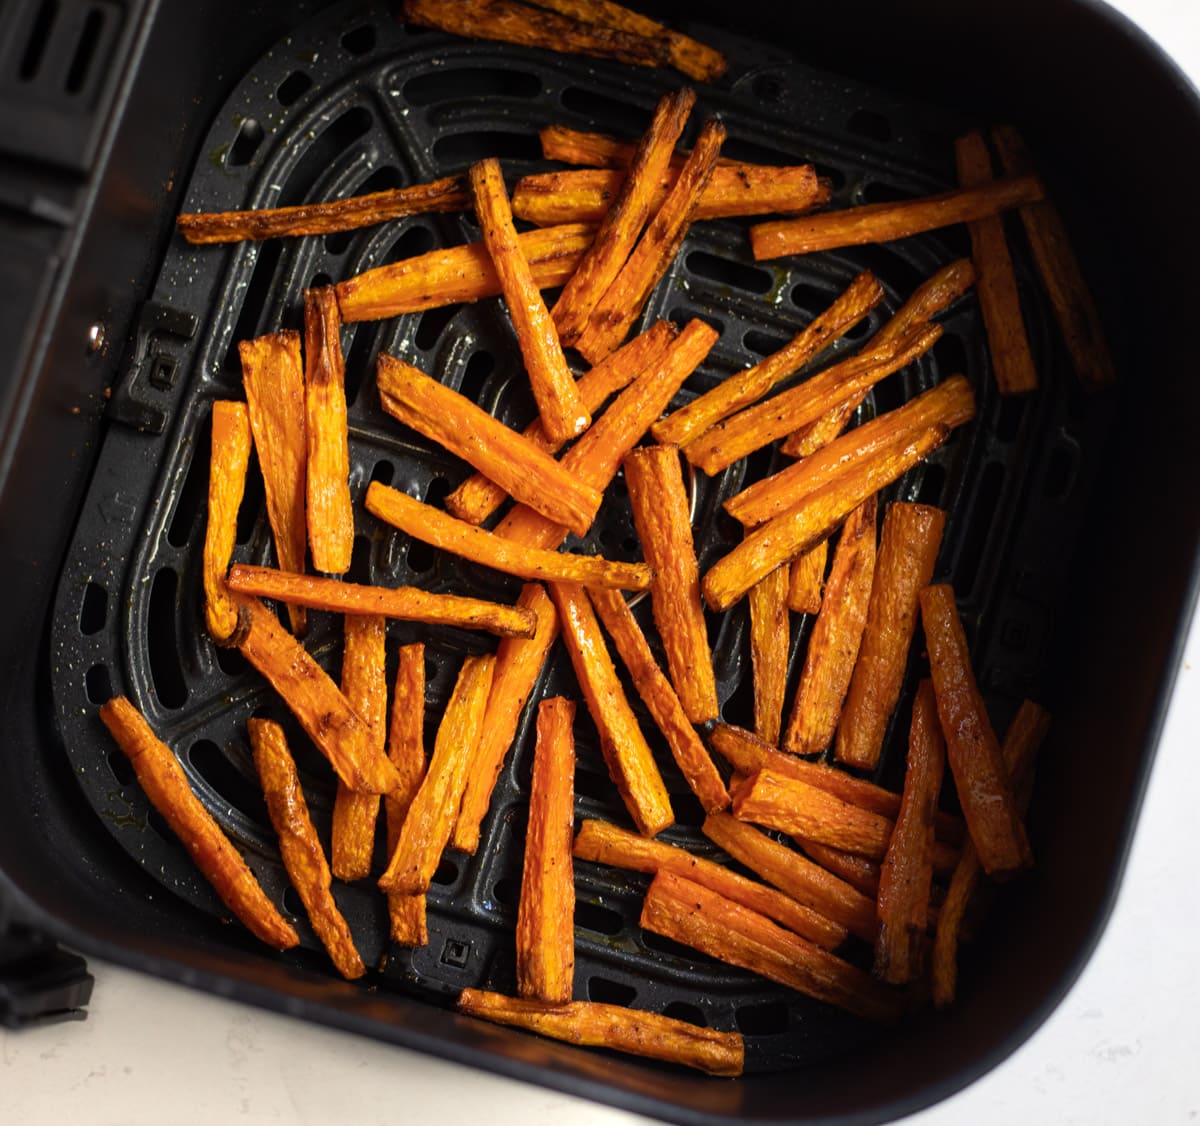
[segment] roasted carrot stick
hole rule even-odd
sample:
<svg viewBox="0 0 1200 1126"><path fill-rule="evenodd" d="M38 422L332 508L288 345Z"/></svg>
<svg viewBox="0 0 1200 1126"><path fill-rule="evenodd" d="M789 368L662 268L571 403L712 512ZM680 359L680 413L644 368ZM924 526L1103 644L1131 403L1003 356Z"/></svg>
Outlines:
<svg viewBox="0 0 1200 1126"><path fill-rule="evenodd" d="M238 511L242 500L252 444L252 440L247 407L242 403L219 400L212 405L212 429L205 542L203 552L203 575L206 623L210 636L219 644L227 642L237 628L237 608L226 587L226 577L236 540Z"/></svg>
<svg viewBox="0 0 1200 1126"><path fill-rule="evenodd" d="M796 613L817 614L821 610L828 554L828 540L823 540L812 548L793 559L790 566L787 599L788 609Z"/></svg>
<svg viewBox="0 0 1200 1126"><path fill-rule="evenodd" d="M787 600L789 584L789 568L782 564L752 587L748 596L750 627L751 672L753 681L755 732L770 743L778 743L781 729L786 684L790 631Z"/></svg>
<svg viewBox="0 0 1200 1126"><path fill-rule="evenodd" d="M281 951L299 944L297 933L269 900L241 856L193 792L175 754L157 737L140 711L125 696L115 696L100 707L100 717L129 760L150 803L160 813L187 850L198 869L237 918L260 939Z"/></svg>
<svg viewBox="0 0 1200 1126"><path fill-rule="evenodd" d="M1009 875L1032 864L1032 855L1001 752L976 683L967 642L955 602L954 590L948 583L925 587L920 596L922 621L941 726L946 737L948 759L970 836L986 873L995 876Z"/></svg>
<svg viewBox="0 0 1200 1126"><path fill-rule="evenodd" d="M563 1005L510 997L474 989L464 989L458 999L458 1011L577 1045L603 1048L690 1067L718 1076L738 1076L742 1073L744 1054L743 1038L739 1033L721 1032L652 1013L600 1002L576 1001Z"/></svg>
<svg viewBox="0 0 1200 1126"><path fill-rule="evenodd" d="M400 835L387 867L379 882L379 887L390 893L417 895L427 891L445 848L451 837L469 767L479 744L495 663L494 655L465 657L455 689L440 722L427 772L405 816Z"/></svg>
<svg viewBox="0 0 1200 1126"><path fill-rule="evenodd" d="M281 727L270 720L251 718L247 723L254 761L272 825L278 838L281 854L289 879L299 895L314 931L326 949L339 973L348 979L357 979L365 973L365 967L355 946L352 934L331 893L332 875L310 816L294 762Z"/></svg>
<svg viewBox="0 0 1200 1126"><path fill-rule="evenodd" d="M861 645L837 734L835 759L861 769L872 769L878 764L887 725L898 702L919 610L919 592L930 582L940 548L946 513L931 506L897 502L890 506L883 522L876 571Z"/></svg>
<svg viewBox="0 0 1200 1126"><path fill-rule="evenodd" d="M228 578L229 589L239 593L274 599L311 608L350 614L373 614L436 625L453 625L463 628L482 629L500 636L529 636L534 626L532 617L518 608L467 597L430 593L414 587L391 588L344 582L336 579L288 573L251 565L235 564Z"/></svg>
<svg viewBox="0 0 1200 1126"><path fill-rule="evenodd" d="M745 877L720 864L694 855L683 848L640 836L607 822L589 819L583 822L575 839L574 856L578 859L652 875L666 871L695 882L774 920L783 927L826 949L836 948L847 936L847 928L835 922L817 907L806 904Z"/></svg>
<svg viewBox="0 0 1200 1126"><path fill-rule="evenodd" d="M263 480L267 511L280 570L300 574L305 570L306 543L305 495L306 435L304 382L299 333L282 331L238 344L251 428ZM305 608L296 605L288 610L292 631L300 636L306 628Z"/></svg>
<svg viewBox="0 0 1200 1126"><path fill-rule="evenodd" d="M550 124L538 129L543 157L548 160L597 168L624 169L629 167L637 148L636 142L623 140L611 135L593 131L579 130L557 124ZM676 150L671 157L670 166L677 171L686 160L686 153ZM718 167L736 163L720 156L717 162ZM761 169L765 165L743 165L750 168Z"/></svg>
<svg viewBox="0 0 1200 1126"><path fill-rule="evenodd" d="M821 609L813 628L791 716L780 747L785 751L801 754L821 752L833 741L860 647L874 578L876 555L876 501L873 495L851 514L844 525L835 549Z"/></svg>
<svg viewBox="0 0 1200 1126"><path fill-rule="evenodd" d="M1042 199L1043 187L1037 176L1025 175L997 181L973 189L961 189L932 196L908 200L865 205L798 218L761 223L751 228L750 235L754 257L759 260L855 245L891 241L954 224L967 222Z"/></svg>
<svg viewBox="0 0 1200 1126"><path fill-rule="evenodd" d="M873 906L878 896L881 862L809 840L798 841L801 849L816 863L855 888L868 898Z"/></svg>

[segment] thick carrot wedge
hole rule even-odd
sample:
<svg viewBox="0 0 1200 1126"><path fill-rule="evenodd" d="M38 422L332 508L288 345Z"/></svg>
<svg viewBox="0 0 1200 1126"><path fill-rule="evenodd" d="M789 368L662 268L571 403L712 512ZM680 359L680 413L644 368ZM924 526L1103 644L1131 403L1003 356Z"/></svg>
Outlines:
<svg viewBox="0 0 1200 1126"><path fill-rule="evenodd" d="M1032 865L1032 854L997 740L975 680L966 638L956 607L954 592L948 583L928 586L920 594L921 616L941 725L947 741L947 755L969 834L985 871L992 876L1006 876Z"/></svg>
<svg viewBox="0 0 1200 1126"><path fill-rule="evenodd" d="M670 799L654 758L625 695L604 642L599 623L583 588L575 584L556 583L551 585L550 592L558 612L562 633L578 683L598 732L603 756L610 774L639 832L651 838L674 822Z"/></svg>
<svg viewBox="0 0 1200 1126"><path fill-rule="evenodd" d="M321 753L329 760L340 781L357 792L386 794L398 785L398 773L375 743L370 729L334 683L299 642L280 626L274 614L255 598L238 595L240 627L236 636L238 650L273 686Z"/></svg>
<svg viewBox="0 0 1200 1126"><path fill-rule="evenodd" d="M514 998L475 989L464 989L458 999L459 1012L581 1046L604 1048L693 1068L718 1076L739 1076L745 1060L742 1035L714 1030L656 1014L598 1002L576 1001L563 1005Z"/></svg>
<svg viewBox="0 0 1200 1126"><path fill-rule="evenodd" d="M823 540L811 549L795 557L790 565L787 598L788 609L796 613L817 614L821 610L828 555L828 540Z"/></svg>
<svg viewBox="0 0 1200 1126"><path fill-rule="evenodd" d="M429 252L375 268L336 283L335 288L343 323L381 319L496 296L501 292L500 279L485 245L480 242ZM573 224L523 232L518 238L536 284L543 289L563 284L573 273L593 238L594 225Z"/></svg>
<svg viewBox="0 0 1200 1126"><path fill-rule="evenodd" d="M559 696L540 702L516 933L517 982L520 996L564 1004L572 999L574 971L574 918L575 896L572 861L574 749L573 727L575 704Z"/></svg>
<svg viewBox="0 0 1200 1126"><path fill-rule="evenodd" d="M838 1006L867 1019L887 1022L900 1014L897 998L864 972L776 924L759 913L742 906L697 883L664 871L654 877L646 896L640 920L642 928L694 948L717 959L750 970L777 983Z"/></svg>
<svg viewBox="0 0 1200 1126"><path fill-rule="evenodd" d="M532 580L566 580L597 586L628 590L645 590L650 586L652 573L647 564L611 561L599 556L586 556L528 547L457 519L402 492L378 482L371 482L365 498L365 507L369 512L413 538L500 571Z"/></svg>
<svg viewBox="0 0 1200 1126"><path fill-rule="evenodd" d="M374 746L382 753L386 750L387 728L386 641L386 619L377 615L347 615L344 620L344 642L341 689L351 707L367 723ZM336 794L332 820L330 863L334 875L343 880L365 879L370 873L375 841L375 828L379 807L379 795L355 792L339 782Z"/></svg>
<svg viewBox="0 0 1200 1126"><path fill-rule="evenodd" d="M625 458L624 469L635 524L645 558L654 571L651 594L654 619L664 646L671 680L689 719L697 725L717 716L719 708L711 653L699 587L699 575L692 533L688 500L677 447L663 445L636 448Z"/></svg>
<svg viewBox="0 0 1200 1126"><path fill-rule="evenodd" d="M753 256L759 260L862 244L891 241L954 224L967 222L1043 199L1043 187L1037 176L1025 175L997 181L975 188L958 190L916 199L865 205L800 218L761 223L750 229Z"/></svg>
<svg viewBox="0 0 1200 1126"><path fill-rule="evenodd" d="M787 601L789 584L789 568L782 564L757 583L749 592L750 646L753 687L755 732L768 742L779 743L786 685L790 630Z"/></svg>
<svg viewBox="0 0 1200 1126"><path fill-rule="evenodd" d="M834 553L822 606L812 632L797 694L781 747L790 753L807 754L823 751L833 741L861 643L874 577L876 557L876 499L871 496L847 518Z"/></svg>
<svg viewBox="0 0 1200 1126"><path fill-rule="evenodd" d="M307 540L305 510L305 469L307 457L304 379L299 333L283 331L238 344L250 422L264 486L267 511L280 570L299 574L304 572ZM305 631L306 617L304 608L296 605L288 611L293 632L300 636Z"/></svg>
<svg viewBox="0 0 1200 1126"><path fill-rule="evenodd" d="M655 840L648 840L604 821L584 820L576 837L574 848L575 858L653 875L665 871L697 883L729 899L774 920L781 926L825 949L836 948L847 937L847 928L835 922L820 910L747 878L715 862L698 857L683 849Z"/></svg>
<svg viewBox="0 0 1200 1126"><path fill-rule="evenodd" d="M945 762L945 743L939 725L932 683L923 679L914 699L904 786L901 806L882 866L877 905L879 932L875 943L874 972L881 979L897 985L913 981L922 971L929 916L930 894L933 871L934 822Z"/></svg>
<svg viewBox="0 0 1200 1126"><path fill-rule="evenodd" d="M252 443L247 407L241 403L221 400L212 404L212 430L205 541L203 552L203 577L206 622L210 637L219 644L227 642L237 628L237 607L226 587L226 577L236 540L238 511L242 502Z"/></svg>
<svg viewBox="0 0 1200 1126"><path fill-rule="evenodd" d="M396 845L384 874L380 878L378 887L390 893L417 895L427 891L452 833L468 771L481 737L488 694L492 681L496 657L487 655L465 657L453 694L440 722L433 751L425 777L410 804Z"/></svg>
<svg viewBox="0 0 1200 1126"><path fill-rule="evenodd" d="M365 973L365 967L354 943L352 934L331 893L332 875L308 811L296 768L281 727L270 720L251 718L247 723L254 761L272 825L278 838L282 858L289 878L300 897L314 931L326 949L339 973L348 979L357 979Z"/></svg>
<svg viewBox="0 0 1200 1126"><path fill-rule="evenodd" d="M280 950L298 945L299 937L270 901L235 847L193 793L175 754L158 738L137 708L124 696L115 696L100 707L100 718L128 758L146 796L181 841L197 868L233 913L261 940Z"/></svg>
<svg viewBox="0 0 1200 1126"><path fill-rule="evenodd" d="M316 609L351 614L368 614L421 622L433 625L449 625L486 630L499 636L530 636L535 624L532 617L519 608L466 597L431 593L412 587L389 588L344 582L336 579L288 573L251 565L235 564L228 578L229 590Z"/></svg>
<svg viewBox="0 0 1200 1126"><path fill-rule="evenodd" d="M862 641L837 735L834 757L840 762L863 769L873 769L878 763L888 722L898 702L919 610L919 592L930 582L940 548L946 513L931 506L897 502L890 506L883 522L875 574Z"/></svg>
<svg viewBox="0 0 1200 1126"><path fill-rule="evenodd" d="M378 359L377 380L384 408L398 420L436 442L494 480L518 500L580 535L585 535L600 504L600 492L579 480L538 446L499 421L459 393L437 382L403 361L382 353Z"/></svg>

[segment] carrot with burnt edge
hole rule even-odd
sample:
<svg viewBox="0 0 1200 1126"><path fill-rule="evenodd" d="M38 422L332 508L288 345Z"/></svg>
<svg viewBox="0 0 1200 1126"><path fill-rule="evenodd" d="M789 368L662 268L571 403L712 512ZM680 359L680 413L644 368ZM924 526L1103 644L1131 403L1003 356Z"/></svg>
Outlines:
<svg viewBox="0 0 1200 1126"><path fill-rule="evenodd" d="M249 416L245 404L218 399L212 406L212 429L204 547L202 561L206 624L210 635L217 644L225 644L235 632L238 620L237 607L226 587L226 577L236 541L238 512L243 498L252 444Z"/></svg>

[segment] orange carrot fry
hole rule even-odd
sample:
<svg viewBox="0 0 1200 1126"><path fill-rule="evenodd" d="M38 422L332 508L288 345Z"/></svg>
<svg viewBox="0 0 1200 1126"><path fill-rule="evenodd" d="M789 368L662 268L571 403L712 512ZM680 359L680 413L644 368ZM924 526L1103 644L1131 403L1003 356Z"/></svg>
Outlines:
<svg viewBox="0 0 1200 1126"><path fill-rule="evenodd" d="M377 380L384 408L398 420L436 442L494 480L518 500L580 535L585 535L600 504L600 492L581 481L531 441L504 425L465 397L392 356L379 355Z"/></svg>
<svg viewBox="0 0 1200 1126"><path fill-rule="evenodd" d="M921 616L942 729L946 736L948 758L967 827L985 872L994 876L1009 875L1032 864L1032 854L1004 764L999 743L990 722L972 670L969 650L950 584L938 584L924 588L920 596Z"/></svg>
<svg viewBox="0 0 1200 1126"><path fill-rule="evenodd" d="M898 345L872 346L868 351L839 362L792 388L750 407L714 425L687 445L684 452L690 462L712 476L758 449L821 417L823 413L860 391L868 389L889 375L901 369L926 352L941 335L940 325L925 325L917 328Z"/></svg>
<svg viewBox="0 0 1200 1126"><path fill-rule="evenodd" d="M382 753L386 750L387 723L386 646L386 618L376 615L348 615L344 620L344 642L341 689L351 707L367 723L374 746ZM367 878L370 872L375 840L375 828L380 802L377 794L354 792L339 781L332 817L330 863L334 876L347 881Z"/></svg>
<svg viewBox="0 0 1200 1126"><path fill-rule="evenodd" d="M935 836L934 816L941 786L945 759L945 743L939 726L932 682L923 679L914 700L903 795L900 810L882 867L877 906L879 932L875 943L874 974L892 984L904 984L915 979L921 971L925 949L933 871L932 854Z"/></svg>
<svg viewBox="0 0 1200 1126"><path fill-rule="evenodd" d="M347 979L357 979L365 973L365 967L354 943L352 934L331 893L332 875L308 811L296 768L281 727L271 720L251 718L247 723L254 761L272 825L277 835L281 854L288 876L300 897L313 928L339 972Z"/></svg>
<svg viewBox="0 0 1200 1126"><path fill-rule="evenodd" d="M759 260L855 245L891 241L954 224L967 222L1043 199L1043 187L1037 176L1027 175L996 181L973 189L961 189L923 198L858 206L811 216L763 223L750 228L753 256Z"/></svg>
<svg viewBox="0 0 1200 1126"><path fill-rule="evenodd" d="M876 929L874 896L869 898L853 886L752 826L736 819L727 812L708 815L703 826L704 834L733 858L796 901L813 909L864 940L873 941Z"/></svg>
<svg viewBox="0 0 1200 1126"><path fill-rule="evenodd" d="M604 821L584 820L575 839L574 852L575 858L653 875L663 870L698 883L731 900L771 918L783 927L826 949L837 948L847 937L847 928L828 918L819 908L798 902L793 898L741 875L720 864L696 856L682 848L642 837Z"/></svg>
<svg viewBox="0 0 1200 1126"><path fill-rule="evenodd" d="M1014 271L1001 215L994 215L968 222L973 261L977 274L977 293L992 362L993 375L1002 394L1021 394L1037 389L1037 374L1025 329ZM981 131L973 130L955 139L955 152L959 185L964 188L980 187L994 180L991 159Z"/></svg>
<svg viewBox="0 0 1200 1126"><path fill-rule="evenodd" d="M873 583L876 558L876 499L871 496L847 518L835 549L822 606L812 632L797 694L781 747L788 752L806 754L823 751L833 741L862 640Z"/></svg>
<svg viewBox="0 0 1200 1126"><path fill-rule="evenodd" d="M542 585L531 583L523 587L516 605L534 615L536 626L531 638L506 638L499 644L493 682L488 701L483 732L478 750L471 763L452 842L455 849L474 854L479 844L480 828L489 806L492 793L502 768L504 757L512 744L520 717L550 648L558 636L558 619L551 599Z"/></svg>
<svg viewBox="0 0 1200 1126"><path fill-rule="evenodd" d="M777 983L838 1006L869 1020L888 1021L899 1015L896 996L859 969L781 927L759 913L734 902L693 881L663 870L655 876L645 897L640 923L643 929L672 939L727 963L750 970Z"/></svg>
<svg viewBox="0 0 1200 1126"><path fill-rule="evenodd" d="M465 210L470 204L466 182L462 176L450 176L430 182L339 199L293 206L236 211L180 214L175 224L187 242L194 244L209 244L350 231L411 215Z"/></svg>
<svg viewBox="0 0 1200 1126"><path fill-rule="evenodd" d="M248 413L244 404L230 401L214 401L212 408L212 430L206 532L203 553L203 575L206 623L210 635L218 644L227 642L237 628L237 607L226 588L226 577L236 540L238 511L242 501L252 442Z"/></svg>
<svg viewBox="0 0 1200 1126"><path fill-rule="evenodd" d="M675 690L656 662L649 645L629 606L620 594L611 590L589 588L589 597L646 707L665 737L678 767L706 811L725 809L730 801L728 792L707 750L687 716Z"/></svg>
<svg viewBox="0 0 1200 1126"><path fill-rule="evenodd" d="M500 282L542 424L549 438L561 443L577 435L591 423L564 355L558 335L518 240L498 159L491 158L472 164L469 174L475 211Z"/></svg>
<svg viewBox="0 0 1200 1126"><path fill-rule="evenodd" d="M354 538L354 519L349 487L349 460L347 414L344 384L344 358L341 350L339 313L333 288L328 286L304 291L305 340L305 372L307 461L306 468L306 508L308 540L315 570L330 574L343 575L350 567Z"/></svg>
<svg viewBox="0 0 1200 1126"><path fill-rule="evenodd" d="M824 845L814 841L805 840L798 842L802 850L816 863L858 890L874 904L878 896L881 863L865 857Z"/></svg>
<svg viewBox="0 0 1200 1126"><path fill-rule="evenodd" d="M234 846L194 794L174 753L158 738L137 708L124 696L115 696L100 707L100 718L128 758L150 803L162 815L188 852L198 869L237 918L260 939L281 951L299 944L297 933L272 904Z"/></svg>
<svg viewBox="0 0 1200 1126"><path fill-rule="evenodd" d="M389 588L344 582L336 579L288 573L251 565L235 564L231 569L228 581L230 590L331 612L377 615L435 625L447 625L485 630L499 636L529 636L534 626L532 617L518 608L467 597L431 593L412 587Z"/></svg>
<svg viewBox="0 0 1200 1126"><path fill-rule="evenodd" d="M386 793L395 788L399 781L394 767L375 744L370 729L334 683L299 642L280 626L274 614L256 599L238 595L239 623L237 646L242 655L272 684L318 749L329 760L340 780L355 792Z"/></svg>
<svg viewBox="0 0 1200 1126"><path fill-rule="evenodd" d="M660 320L579 378L578 384L580 395L589 413L596 415L610 397L627 386L641 373L662 360L668 346L677 334L672 322ZM508 495L503 489L481 473L476 473L463 482L446 497L446 507L454 516L473 524L482 524L504 501ZM539 420L535 419L524 431L524 436L551 454L557 453L561 446L547 438Z"/></svg>
<svg viewBox="0 0 1200 1126"><path fill-rule="evenodd" d="M823 540L811 549L794 558L790 566L787 599L788 609L796 613L817 614L821 609L828 553L828 540Z"/></svg>
<svg viewBox="0 0 1200 1126"><path fill-rule="evenodd" d="M769 742L777 744L780 735L785 694L790 633L787 600L789 584L789 568L782 564L757 583L749 592L750 646L756 733Z"/></svg>
<svg viewBox="0 0 1200 1126"><path fill-rule="evenodd" d="M654 286L667 270L683 242L700 196L707 182L725 135L725 127L715 119L709 119L702 129L696 145L659 210L650 220L642 236L617 275L592 310L587 328L577 342L578 350L593 364L617 348L625 338Z"/></svg>
<svg viewBox="0 0 1200 1126"><path fill-rule="evenodd" d="M304 572L307 541L305 511L306 436L304 382L299 333L283 331L238 344L250 422L264 486L267 511L280 570L300 574ZM302 635L306 625L305 608L297 606L288 609L292 632Z"/></svg>
<svg viewBox="0 0 1200 1126"><path fill-rule="evenodd" d="M861 645L837 734L835 757L841 763L869 770L877 766L889 720L898 702L918 614L920 591L930 582L940 548L946 513L930 506L898 502L890 506L883 522L874 582Z"/></svg>
<svg viewBox="0 0 1200 1126"><path fill-rule="evenodd" d="M532 580L564 580L628 590L645 590L651 585L651 569L647 564L610 561L602 557L548 551L519 544L478 527L468 524L380 482L371 482L366 495L365 506L369 512L416 539L497 570Z"/></svg>
<svg viewBox="0 0 1200 1126"><path fill-rule="evenodd" d="M425 776L426 766L424 747L425 688L424 645L418 642L400 647L388 740L388 756L397 769L402 783L384 798L388 856L394 853L408 809ZM409 946L420 946L428 943L425 895L388 894L390 936L394 943Z"/></svg>
<svg viewBox="0 0 1200 1126"><path fill-rule="evenodd" d="M621 140L609 134L579 130L556 124L542 126L539 132L543 158L549 160L597 168L624 169L629 167L637 148L636 142ZM670 166L677 171L686 160L686 153L677 150L671 156ZM724 157L718 157L717 166L727 166L735 162ZM745 167L761 169L764 165L746 165Z"/></svg>
<svg viewBox="0 0 1200 1126"><path fill-rule="evenodd" d="M699 576L692 533L688 500L676 446L637 447L624 460L624 470L635 524L645 558L654 571L651 594L654 619L663 642L670 676L689 720L697 725L717 716L719 708L711 653L699 588Z"/></svg>
<svg viewBox="0 0 1200 1126"><path fill-rule="evenodd" d="M957 954L965 911L981 879L982 871L978 855L972 843L967 840L938 915L933 952L932 977L934 1003L940 1007L953 1002L957 981ZM1049 713L1032 701L1025 699L1008 729L1002 749L1004 764L1015 789L1023 792L1032 773L1033 762L1048 731L1050 720Z"/></svg>
<svg viewBox="0 0 1200 1126"><path fill-rule="evenodd" d="M786 346L747 370L731 375L714 388L655 424L652 431L657 441L685 446L717 423L756 402L779 382L795 372L869 313L883 298L883 289L873 274L861 272L826 311L811 322Z"/></svg>
<svg viewBox="0 0 1200 1126"><path fill-rule="evenodd" d="M501 292L500 280L485 244L478 242L429 252L371 269L337 283L335 288L343 323L381 319L496 296ZM592 240L595 227L583 223L526 231L517 237L537 285L543 289L562 285L573 273Z"/></svg>
<svg viewBox="0 0 1200 1126"><path fill-rule="evenodd" d="M550 592L558 612L562 633L579 685L599 734L602 753L610 774L639 832L651 838L674 822L670 799L653 756L625 695L608 652L594 611L583 588L576 584L556 583L551 585Z"/></svg>
<svg viewBox="0 0 1200 1126"><path fill-rule="evenodd" d="M1020 213L1037 269L1049 298L1077 375L1086 388L1095 388L1114 383L1116 371L1098 311L1071 245L1070 238L1054 203L1048 199L1025 201ZM997 126L992 131L992 137L1008 176L1018 176L1034 172L1031 155L1016 130L1007 126Z"/></svg>
<svg viewBox="0 0 1200 1126"><path fill-rule="evenodd" d="M575 895L572 865L574 748L573 731L575 704L559 696L540 702L516 934L517 988L521 996L566 1004L573 996L574 958L574 917Z"/></svg>
<svg viewBox="0 0 1200 1126"><path fill-rule="evenodd" d="M514 998L475 989L464 989L457 1000L460 1012L577 1045L603 1048L698 1069L716 1076L740 1076L744 1061L744 1047L741 1033L722 1032L653 1013L600 1002L576 1001L563 1005Z"/></svg>
<svg viewBox="0 0 1200 1126"><path fill-rule="evenodd" d="M554 322L565 345L574 345L585 330L591 312L626 262L650 214L655 193L667 168L671 154L695 102L695 93L688 87L660 98L648 130L640 142L627 175L620 175L611 200L596 218L599 224L594 241L573 276L569 279L553 309ZM524 207L518 205L515 191L514 208L522 218L530 218Z"/></svg>
<svg viewBox="0 0 1200 1126"><path fill-rule="evenodd" d="M465 657L453 694L441 720L426 775L411 802L402 826L400 836L384 874L380 878L378 887L390 893L417 895L427 891L445 848L451 837L468 771L481 737L488 694L491 686L495 662L494 655Z"/></svg>

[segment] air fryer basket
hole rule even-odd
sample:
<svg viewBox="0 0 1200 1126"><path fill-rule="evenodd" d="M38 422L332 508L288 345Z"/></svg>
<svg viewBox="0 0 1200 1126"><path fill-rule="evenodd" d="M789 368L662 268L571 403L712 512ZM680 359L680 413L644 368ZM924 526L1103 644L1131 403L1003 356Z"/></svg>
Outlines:
<svg viewBox="0 0 1200 1126"><path fill-rule="evenodd" d="M430 896L430 946L389 950L380 896L368 885L337 889L372 975L369 992L334 980L310 931L300 952L277 959L222 922L223 909L144 799L95 716L111 691L130 693L181 757L194 785L283 910L303 918L283 876L249 761L243 722L272 698L238 656L211 646L202 629L199 575L211 400L239 396L238 339L298 323L302 286L477 235L470 216L419 217L352 234L225 248L195 248L167 239L116 371L87 491L76 513L50 623L39 719L59 837L80 837L74 871L59 872L47 899L79 897L78 884L116 885L139 927L136 943L111 914L39 906L85 946L253 999L668 1117L803 1118L924 1102L983 1068L1046 1011L1086 955L1113 884L1169 650L1170 631L1195 543L1195 518L1173 531L1181 546L1165 560L1155 669L1111 668L1087 646L1098 635L1105 654L1120 653L1129 616L1093 613L1113 574L1134 566L1143 538L1122 535L1139 469L1119 453L1139 432L1152 357L1136 295L1120 283L1127 247L1085 238L1121 204L1083 197L1069 160L1013 105L1046 163L1106 309L1130 310L1129 323L1110 317L1124 382L1115 392L1088 396L1078 388L1014 223L1019 282L1043 388L1031 399L999 400L973 296L956 305L934 352L866 402L864 413L881 412L959 369L971 376L980 417L886 495L942 504L951 514L938 575L954 581L992 713L1001 728L1025 694L1044 700L1058 716L1031 822L1040 868L1000 897L994 925L967 958L961 1007L885 1033L639 931L642 878L579 864L576 992L745 1032L749 1078L731 1086L568 1050L452 1017L444 1008L464 985L512 989L512 931L530 755L528 711L473 859L448 852ZM191 210L284 204L430 179L498 154L509 179L542 168L535 132L546 121L635 135L678 76L406 30L383 9L340 3L291 28L230 90L179 175L178 206ZM711 20L695 32L730 55L731 77L700 92L700 111L720 113L729 130L727 155L783 164L812 160L835 184L835 205L930 193L953 184L952 138L969 125L994 118L1004 102L843 75L847 59L783 47L753 16L737 34ZM888 295L875 326L933 269L968 251L961 228L876 247L754 265L743 222L698 224L646 316L701 317L721 329L721 340L679 402L779 346L865 267L876 271ZM345 329L355 501L375 479L436 501L465 471L380 411L370 375L378 351L404 356L516 425L531 414L506 316L495 300ZM410 543L364 514L360 502L352 578L511 599L517 584ZM724 718L748 721L744 607L712 623ZM718 507L746 472L739 466L696 485L702 568L730 545L735 531ZM581 710L577 814L626 821ZM429 647L429 712L438 715L462 655L487 643L462 631L418 631ZM637 551L619 483L583 549L632 558ZM711 854L682 779L665 767L680 823L665 838ZM332 804L328 769L297 737L306 791L323 830ZM271 558L260 495L247 497L238 557ZM336 676L341 630L334 616L316 615L308 646ZM550 665L533 695L576 692L568 662ZM895 786L903 763L903 732L897 724L878 776ZM1081 755L1077 740L1128 727L1125 745ZM1013 973L1027 956L1019 1004L985 975ZM1073 836L1091 817L1104 830L1090 852ZM794 688L809 623L799 620L789 683ZM419 636L416 628L392 622L390 645ZM1115 671L1126 693L1092 696ZM1098 701L1119 699L1131 708L1097 717ZM918 1055L912 1044L938 1045L939 1067Z"/></svg>

